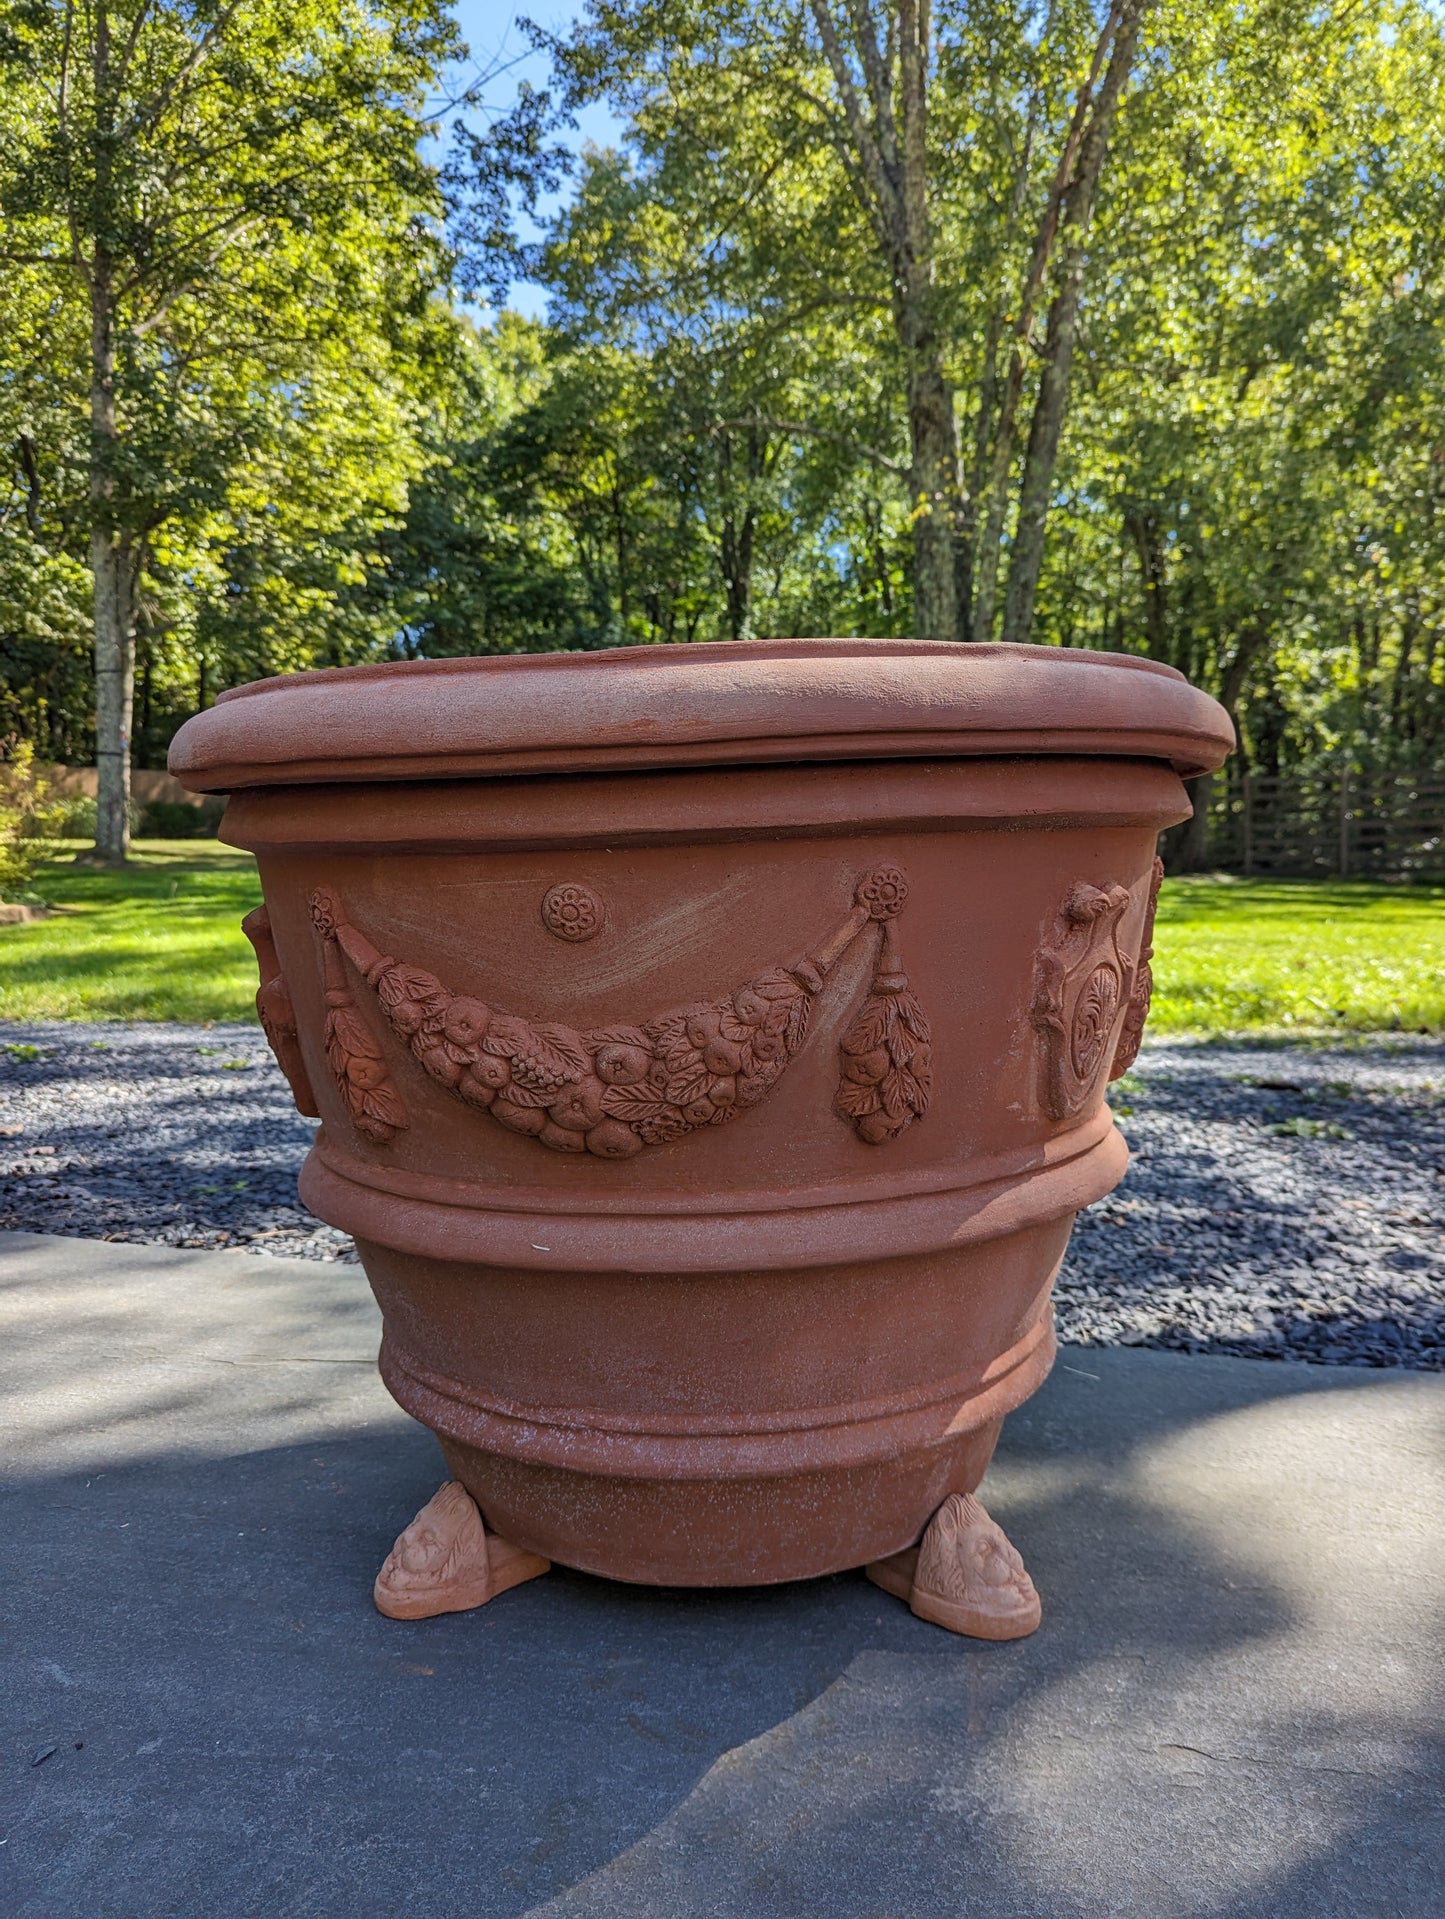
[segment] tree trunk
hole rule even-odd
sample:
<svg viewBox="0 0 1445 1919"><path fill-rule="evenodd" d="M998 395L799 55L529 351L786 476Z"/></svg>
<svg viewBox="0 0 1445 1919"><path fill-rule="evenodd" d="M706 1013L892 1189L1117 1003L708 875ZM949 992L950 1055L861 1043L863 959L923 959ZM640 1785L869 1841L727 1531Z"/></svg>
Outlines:
<svg viewBox="0 0 1445 1919"><path fill-rule="evenodd" d="M915 633L922 638L953 640L958 637L955 567L962 476L961 452L952 386L942 364L935 310L937 302L927 154L927 120L931 25L929 0L899 0L898 51L901 170L898 210L901 217L894 280L901 290L900 331L908 362L907 397L913 482Z"/></svg>
<svg viewBox="0 0 1445 1919"><path fill-rule="evenodd" d="M896 0L884 50L879 46L873 9L863 5L835 6L835 0L810 0L810 8L834 81L848 138L835 137L858 199L871 224L892 285L892 314L905 361L912 503L914 630L920 638L957 639L956 549L963 536L963 474L952 388L940 349L928 165L927 120L932 34L931 0ZM862 94L844 43L850 33L863 76Z"/></svg>
<svg viewBox="0 0 1445 1919"><path fill-rule="evenodd" d="M730 636L735 642L751 638L751 581L755 520L754 510L749 506L738 523L729 512L724 518L721 539L721 556L727 604Z"/></svg>
<svg viewBox="0 0 1445 1919"><path fill-rule="evenodd" d="M749 497L740 515L735 511L733 450L730 437L725 433L719 437L719 466L724 506L719 548L727 605L730 637L738 642L752 637L752 580L756 519L751 491L763 468L757 434L749 434L747 470Z"/></svg>
<svg viewBox="0 0 1445 1919"><path fill-rule="evenodd" d="M134 590L136 573L130 541L116 523L114 470L118 433L115 398L114 311L110 264L104 252L97 248L91 283L91 437L89 489L91 511L90 562L92 576L97 780L97 810L94 861L110 866L126 863L130 833L130 744L134 683Z"/></svg>
<svg viewBox="0 0 1445 1919"><path fill-rule="evenodd" d="M1142 510L1125 515L1125 527L1133 542L1139 562L1145 614L1145 628L1150 658L1173 665L1169 636L1167 564L1165 549L1159 533L1158 515Z"/></svg>
<svg viewBox="0 0 1445 1919"><path fill-rule="evenodd" d="M908 403L912 454L915 635L924 639L954 640L957 636L955 557L958 445L952 390L935 355L922 353L909 379Z"/></svg>
<svg viewBox="0 0 1445 1919"><path fill-rule="evenodd" d="M1237 709L1254 663L1264 649L1268 638L1267 630L1261 622L1250 626L1240 638L1222 676L1218 698L1234 726L1238 730Z"/></svg>
<svg viewBox="0 0 1445 1919"><path fill-rule="evenodd" d="M1039 224L1013 328L1013 344L1006 377L998 378L997 356L1004 316L996 315L990 327L975 438L975 462L970 484L970 593L961 613L967 637L978 643L991 640L996 611L999 558L1007 512L1009 477L1014 457L1017 414L1032 345L1035 312L1047 278L1055 239L1090 119L1094 92L1119 25L1121 0L1114 0L1098 39L1088 75L1079 89L1072 118ZM1015 179L1007 227L1013 230L1026 198L1033 139L1033 106L1029 131Z"/></svg>
<svg viewBox="0 0 1445 1919"><path fill-rule="evenodd" d="M134 680L134 662L131 607L133 574L130 551L106 529L97 525L92 531L90 545L94 616L94 660L96 687L96 748L98 775L95 857L107 865L124 864L128 854L131 781L130 741Z"/></svg>
<svg viewBox="0 0 1445 1919"><path fill-rule="evenodd" d="M994 367L987 368L980 411L982 433L985 407L993 440L992 458L979 458L977 481L973 490L976 546L971 565L971 595L966 616L968 638L979 644L991 641L996 612L999 559L1007 514L1009 475L1014 455L1016 418L1032 331L1033 307L1047 267L1053 236L1053 221L1046 210L1025 289L1014 348L1006 379L1000 384Z"/></svg>
<svg viewBox="0 0 1445 1919"><path fill-rule="evenodd" d="M1042 368L1025 461L1005 603L1002 638L1008 643L1030 641L1060 439L1066 411L1086 259L1086 242L1114 115L1131 69L1139 28L1147 0L1130 0L1122 9L1105 77L1081 147L1077 171L1066 198L1062 224L1068 234L1059 289L1049 312Z"/></svg>
<svg viewBox="0 0 1445 1919"><path fill-rule="evenodd" d="M628 555L623 503L620 484L614 472L610 501L613 521L617 578L617 615L619 631L617 643L625 645L629 610L627 566Z"/></svg>
<svg viewBox="0 0 1445 1919"><path fill-rule="evenodd" d="M136 576L130 540L117 515L116 486L118 431L115 386L115 271L106 236L113 138L108 7L102 2L96 7L93 48L96 155L95 200L98 220L89 280L91 330L89 487L97 773L97 814L94 862L107 865L124 865L129 848L130 750L134 680L134 591Z"/></svg>
<svg viewBox="0 0 1445 1919"><path fill-rule="evenodd" d="M1000 491L989 495L979 541L978 557L973 572L969 638L981 643L991 640L996 604L998 562L1006 512L1006 492Z"/></svg>
<svg viewBox="0 0 1445 1919"><path fill-rule="evenodd" d="M862 504L862 512L877 588L877 599L885 620L891 620L894 608L891 568L884 543L882 514L875 499L865 498Z"/></svg>
<svg viewBox="0 0 1445 1919"><path fill-rule="evenodd" d="M1002 637L1007 644L1030 641L1059 444L1065 412L1082 285L1084 259L1082 247L1072 248L1065 267L1064 283L1051 308L1048 326L1048 348L1042 369L1026 455L1004 611Z"/></svg>

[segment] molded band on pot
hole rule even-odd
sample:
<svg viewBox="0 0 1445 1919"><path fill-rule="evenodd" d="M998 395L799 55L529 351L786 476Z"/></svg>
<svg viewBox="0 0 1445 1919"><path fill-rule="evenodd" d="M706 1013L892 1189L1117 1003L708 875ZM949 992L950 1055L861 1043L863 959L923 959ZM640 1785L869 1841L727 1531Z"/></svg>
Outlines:
<svg viewBox="0 0 1445 1919"><path fill-rule="evenodd" d="M566 1268L600 1272L749 1270L764 1265L785 1269L939 1251L985 1241L1073 1213L1113 1190L1128 1164L1128 1148L1106 1108L1030 1155L973 1163L974 1179L940 1189L931 1179L910 1192L906 1176L880 1175L869 1193L800 1195L781 1208L775 1195L728 1195L729 1205L678 1202L672 1211L630 1209L615 1200L560 1209L555 1195L538 1193L536 1207L499 1205L474 1185L380 1168L344 1152L323 1129L301 1172L300 1191L306 1205L328 1224L400 1252L530 1270Z"/></svg>
<svg viewBox="0 0 1445 1919"><path fill-rule="evenodd" d="M598 772L582 780L551 776L522 781L448 780L401 786L321 784L307 789L303 807L292 790L262 788L237 792L228 804L222 838L256 853L488 853L754 842L797 832L817 841L854 836L870 826L885 833L1008 830L1076 830L1083 819L1106 828L1137 827L1158 833L1188 814L1178 778L1167 766L1139 758L1062 756L1025 760L950 758L792 766L783 780L776 769L744 766L728 770L725 807L720 807L716 777L701 769L670 768L630 773Z"/></svg>
<svg viewBox="0 0 1445 1919"><path fill-rule="evenodd" d="M1057 1343L1047 1314L1001 1355L957 1377L896 1395L772 1415L666 1416L654 1412L629 1419L581 1407L540 1407L506 1403L434 1370L401 1349L390 1333L384 1338L379 1361L382 1377L399 1404L424 1424L467 1446L534 1465L578 1473L642 1480L783 1478L812 1471L866 1467L950 1442L960 1433L1002 1418L1036 1390L1052 1366Z"/></svg>

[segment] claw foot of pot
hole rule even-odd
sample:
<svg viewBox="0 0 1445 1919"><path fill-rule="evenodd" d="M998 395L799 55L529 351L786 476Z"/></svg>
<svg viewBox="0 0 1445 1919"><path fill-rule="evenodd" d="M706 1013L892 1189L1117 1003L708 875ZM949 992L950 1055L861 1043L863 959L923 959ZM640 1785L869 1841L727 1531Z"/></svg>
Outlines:
<svg viewBox="0 0 1445 1919"><path fill-rule="evenodd" d="M376 1580L373 1595L377 1609L389 1618L415 1620L479 1607L514 1586L549 1571L551 1562L486 1531L478 1507L460 1483L451 1481L441 1487L397 1539Z"/></svg>
<svg viewBox="0 0 1445 1919"><path fill-rule="evenodd" d="M884 1590L904 1600L917 1617L963 1635L998 1641L1025 1637L1038 1629L1042 1604L1020 1557L1001 1529L972 1495L952 1494L938 1510L918 1545L868 1565L867 1577Z"/></svg>

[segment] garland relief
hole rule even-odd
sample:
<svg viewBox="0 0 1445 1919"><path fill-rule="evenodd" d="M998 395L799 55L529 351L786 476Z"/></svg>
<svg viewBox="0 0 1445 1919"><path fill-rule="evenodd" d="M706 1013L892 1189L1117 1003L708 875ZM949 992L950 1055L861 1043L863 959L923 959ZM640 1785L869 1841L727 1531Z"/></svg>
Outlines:
<svg viewBox="0 0 1445 1919"><path fill-rule="evenodd" d="M434 1082L505 1127L554 1151L623 1159L709 1126L727 1124L766 1096L806 1041L815 1002L844 951L874 926L879 928L870 994L842 1039L836 1109L869 1145L895 1139L928 1109L932 1080L929 1024L902 968L896 929L909 889L898 868L883 865L858 880L850 913L815 950L789 965L771 967L728 994L645 1019L582 1031L560 1022L525 1018L471 995L453 992L430 972L380 951L350 919L336 891L320 887L309 902L322 949L327 1005L325 1049L353 1122L365 1137L382 1144L407 1124L406 1109L387 1072L383 1049L358 1001L352 981L365 982L385 1023ZM543 922L562 939L585 940L604 922L601 902L587 888L555 887L544 897Z"/></svg>

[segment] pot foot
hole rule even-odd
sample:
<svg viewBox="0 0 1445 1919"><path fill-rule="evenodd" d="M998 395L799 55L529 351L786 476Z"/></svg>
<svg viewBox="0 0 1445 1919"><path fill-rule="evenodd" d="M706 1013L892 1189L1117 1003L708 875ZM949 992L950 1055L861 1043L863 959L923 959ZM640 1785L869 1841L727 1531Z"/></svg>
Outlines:
<svg viewBox="0 0 1445 1919"><path fill-rule="evenodd" d="M392 1619L416 1620L479 1607L510 1588L549 1571L551 1562L486 1531L477 1505L459 1482L445 1483L397 1539L375 1582L373 1597L378 1610Z"/></svg>
<svg viewBox="0 0 1445 1919"><path fill-rule="evenodd" d="M1041 1619L1041 1602L1021 1559L1001 1529L973 1496L955 1493L939 1508L919 1544L867 1565L866 1576L880 1588L905 1601L917 1617L961 1635L997 1641L1019 1639L1036 1631Z"/></svg>

